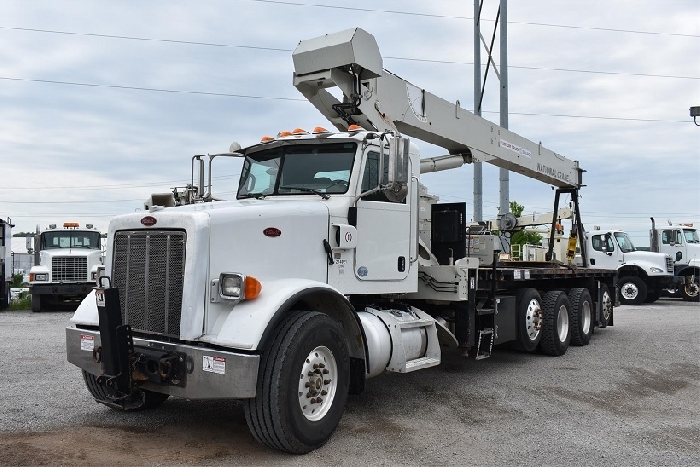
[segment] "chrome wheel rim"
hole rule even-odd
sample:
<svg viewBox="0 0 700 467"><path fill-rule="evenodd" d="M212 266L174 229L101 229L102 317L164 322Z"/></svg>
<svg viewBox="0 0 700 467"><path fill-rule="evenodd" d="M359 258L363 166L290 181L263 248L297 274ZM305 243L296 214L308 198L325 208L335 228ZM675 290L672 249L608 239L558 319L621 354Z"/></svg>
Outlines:
<svg viewBox="0 0 700 467"><path fill-rule="evenodd" d="M537 338L541 329L542 311L539 301L535 299L533 299L529 302L525 317L526 321L526 330L529 340L534 342Z"/></svg>
<svg viewBox="0 0 700 467"><path fill-rule="evenodd" d="M582 330L584 334L588 334L590 332L591 320L592 313L591 312L591 305L589 301L584 301L582 308L582 325L583 329Z"/></svg>
<svg viewBox="0 0 700 467"><path fill-rule="evenodd" d="M561 305L558 311L557 324L557 331L560 342L564 342L568 336L569 328L569 321L568 312L566 306Z"/></svg>
<svg viewBox="0 0 700 467"><path fill-rule="evenodd" d="M622 285L621 293L624 298L628 300L634 300L639 294L639 288L633 283L629 282Z"/></svg>

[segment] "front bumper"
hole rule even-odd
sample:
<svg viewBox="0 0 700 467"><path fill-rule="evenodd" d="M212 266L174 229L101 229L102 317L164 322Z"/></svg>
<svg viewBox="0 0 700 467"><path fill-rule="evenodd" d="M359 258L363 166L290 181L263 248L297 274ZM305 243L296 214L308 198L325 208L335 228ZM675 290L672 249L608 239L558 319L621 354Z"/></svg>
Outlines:
<svg viewBox="0 0 700 467"><path fill-rule="evenodd" d="M222 398L239 399L255 397L257 376L260 356L211 349L189 345L169 343L133 337L134 351L140 348L185 354L186 363L186 380L183 386L163 385L145 381L138 385L143 389L191 399L218 399ZM67 327L66 334L67 361L98 377L103 373L102 365L93 359L93 350L101 346L100 331Z"/></svg>
<svg viewBox="0 0 700 467"><path fill-rule="evenodd" d="M31 284L29 287L29 293L32 295L86 295L91 292L95 285L95 284L91 282L89 283L57 283L35 284Z"/></svg>

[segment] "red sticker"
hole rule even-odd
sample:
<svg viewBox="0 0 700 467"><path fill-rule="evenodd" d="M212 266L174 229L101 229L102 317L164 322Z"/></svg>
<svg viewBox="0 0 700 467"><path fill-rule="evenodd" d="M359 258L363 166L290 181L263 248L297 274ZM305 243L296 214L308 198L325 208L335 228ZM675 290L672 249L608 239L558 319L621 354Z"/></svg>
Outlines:
<svg viewBox="0 0 700 467"><path fill-rule="evenodd" d="M156 224L158 222L157 221L154 217L150 216L145 216L147 217L142 218L140 222L144 225L147 226L152 226Z"/></svg>

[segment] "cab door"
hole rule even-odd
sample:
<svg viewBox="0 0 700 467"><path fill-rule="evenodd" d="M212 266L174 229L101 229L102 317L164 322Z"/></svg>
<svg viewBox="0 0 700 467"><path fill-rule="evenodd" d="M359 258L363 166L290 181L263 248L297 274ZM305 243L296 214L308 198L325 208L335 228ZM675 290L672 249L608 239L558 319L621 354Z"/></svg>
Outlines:
<svg viewBox="0 0 700 467"><path fill-rule="evenodd" d="M400 281L408 277L410 264L411 220L411 210L406 197L401 201L391 201L381 190L366 195L359 199L356 206L356 224L358 240L355 252L355 277L361 281ZM366 192L379 185L379 153L375 151L368 151L363 174L361 192ZM388 157L384 157L384 172L388 171Z"/></svg>

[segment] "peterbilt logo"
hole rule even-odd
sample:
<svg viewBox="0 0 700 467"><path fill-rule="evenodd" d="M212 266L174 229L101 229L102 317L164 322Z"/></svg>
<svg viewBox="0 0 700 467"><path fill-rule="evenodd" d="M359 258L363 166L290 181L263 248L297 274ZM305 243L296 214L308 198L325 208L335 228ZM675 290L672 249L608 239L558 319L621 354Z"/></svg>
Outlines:
<svg viewBox="0 0 700 467"><path fill-rule="evenodd" d="M145 226L152 226L156 224L158 222L157 221L154 217L150 216L145 216L147 217L142 218L140 222Z"/></svg>
<svg viewBox="0 0 700 467"><path fill-rule="evenodd" d="M270 237L278 237L281 235L281 231L278 229L273 227L269 227L265 229L264 228L263 233L264 235Z"/></svg>

